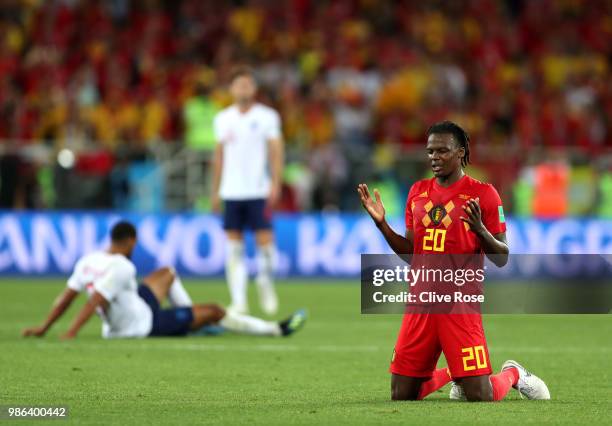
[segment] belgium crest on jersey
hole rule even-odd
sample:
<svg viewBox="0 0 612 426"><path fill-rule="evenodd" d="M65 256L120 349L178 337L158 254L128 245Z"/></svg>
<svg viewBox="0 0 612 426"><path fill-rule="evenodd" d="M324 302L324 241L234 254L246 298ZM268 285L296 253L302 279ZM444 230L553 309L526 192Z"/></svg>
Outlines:
<svg viewBox="0 0 612 426"><path fill-rule="evenodd" d="M434 225L437 225L441 223L444 218L447 214L447 213L446 209L442 206L441 205L437 205L437 206L432 207L428 214L430 218Z"/></svg>
<svg viewBox="0 0 612 426"><path fill-rule="evenodd" d="M443 224L447 229L452 222L449 213L455 208L454 204L452 200L448 202L443 206L439 205L434 206L432 201L430 199L423 207L426 213L426 214L422 216L422 222L425 227L429 226L433 223L434 225Z"/></svg>

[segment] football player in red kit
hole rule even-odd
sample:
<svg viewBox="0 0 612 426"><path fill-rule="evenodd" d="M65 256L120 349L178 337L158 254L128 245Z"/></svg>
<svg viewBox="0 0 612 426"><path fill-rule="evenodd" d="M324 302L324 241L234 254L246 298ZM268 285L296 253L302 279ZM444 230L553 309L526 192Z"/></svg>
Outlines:
<svg viewBox="0 0 612 426"><path fill-rule="evenodd" d="M506 264L509 252L505 234L506 228L502 204L499 195L493 186L474 179L464 173L463 169L469 162L469 135L459 126L449 121L434 124L429 130L426 150L434 177L416 182L410 189L406 207L406 236L395 233L385 220L385 210L378 191L374 190L374 200L365 184L358 185L358 191L363 206L372 218L390 246L397 254L420 256L431 254L483 254L500 267ZM551 399L546 383L511 360L504 362L500 373L493 375L480 313L418 313L407 311L404 315L391 364L391 396L393 400L419 400L453 380L450 398L474 401L495 401L503 399L512 386L529 399ZM443 351L449 367L436 369L437 361Z"/></svg>

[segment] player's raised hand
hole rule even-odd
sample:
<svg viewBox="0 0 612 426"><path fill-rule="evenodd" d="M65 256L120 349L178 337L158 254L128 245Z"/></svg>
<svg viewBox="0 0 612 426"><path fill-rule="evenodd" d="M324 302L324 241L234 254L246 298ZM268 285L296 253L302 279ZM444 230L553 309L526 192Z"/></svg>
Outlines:
<svg viewBox="0 0 612 426"><path fill-rule="evenodd" d="M475 199L469 199L462 207L467 216L468 217L461 216L460 219L464 222L468 223L471 231L477 234L486 229L482 221L482 216L481 209L479 203L479 199L478 197Z"/></svg>
<svg viewBox="0 0 612 426"><path fill-rule="evenodd" d="M385 217L385 210L378 190L374 189L375 201L370 195L369 190L366 184L359 184L357 188L360 198L363 207L377 224L382 223Z"/></svg>

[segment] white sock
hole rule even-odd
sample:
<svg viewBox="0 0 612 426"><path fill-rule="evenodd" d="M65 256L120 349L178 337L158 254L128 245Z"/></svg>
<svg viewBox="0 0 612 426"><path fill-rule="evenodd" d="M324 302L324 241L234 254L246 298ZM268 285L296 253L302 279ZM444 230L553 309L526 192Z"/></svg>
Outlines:
<svg viewBox="0 0 612 426"><path fill-rule="evenodd" d="M278 309L278 299L274 288L273 277L275 266L275 249L274 244L271 243L258 247L257 258L258 271L256 281L259 295L260 305L263 311L269 315L273 315L277 313Z"/></svg>
<svg viewBox="0 0 612 426"><path fill-rule="evenodd" d="M227 245L226 272L226 278L230 292L232 306L239 309L247 309L247 283L248 275L245 257L244 242L228 240Z"/></svg>
<svg viewBox="0 0 612 426"><path fill-rule="evenodd" d="M271 286L273 283L273 277L275 266L275 249L274 244L268 242L268 244L257 247L257 266L258 270L256 282L261 286Z"/></svg>
<svg viewBox="0 0 612 426"><path fill-rule="evenodd" d="M271 321L267 321L247 315L240 314L227 310L225 315L219 322L220 325L228 330L239 333L255 335L277 336L281 336L281 330L279 324Z"/></svg>
<svg viewBox="0 0 612 426"><path fill-rule="evenodd" d="M193 303L189 295L183 285L181 280L175 272L175 278L169 290L168 297L170 304L174 307L192 307Z"/></svg>

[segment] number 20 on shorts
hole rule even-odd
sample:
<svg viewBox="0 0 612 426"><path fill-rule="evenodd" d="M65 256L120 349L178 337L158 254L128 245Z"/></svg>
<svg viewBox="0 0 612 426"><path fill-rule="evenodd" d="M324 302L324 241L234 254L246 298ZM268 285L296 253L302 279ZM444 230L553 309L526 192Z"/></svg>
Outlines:
<svg viewBox="0 0 612 426"><path fill-rule="evenodd" d="M427 228L425 231L426 234L423 238L423 250L429 251L444 252L444 246L446 233L446 229L441 229Z"/></svg>
<svg viewBox="0 0 612 426"><path fill-rule="evenodd" d="M461 350L462 353L468 353L462 358L464 371L470 371L487 367L487 360L484 348L481 344L480 346L468 347Z"/></svg>

